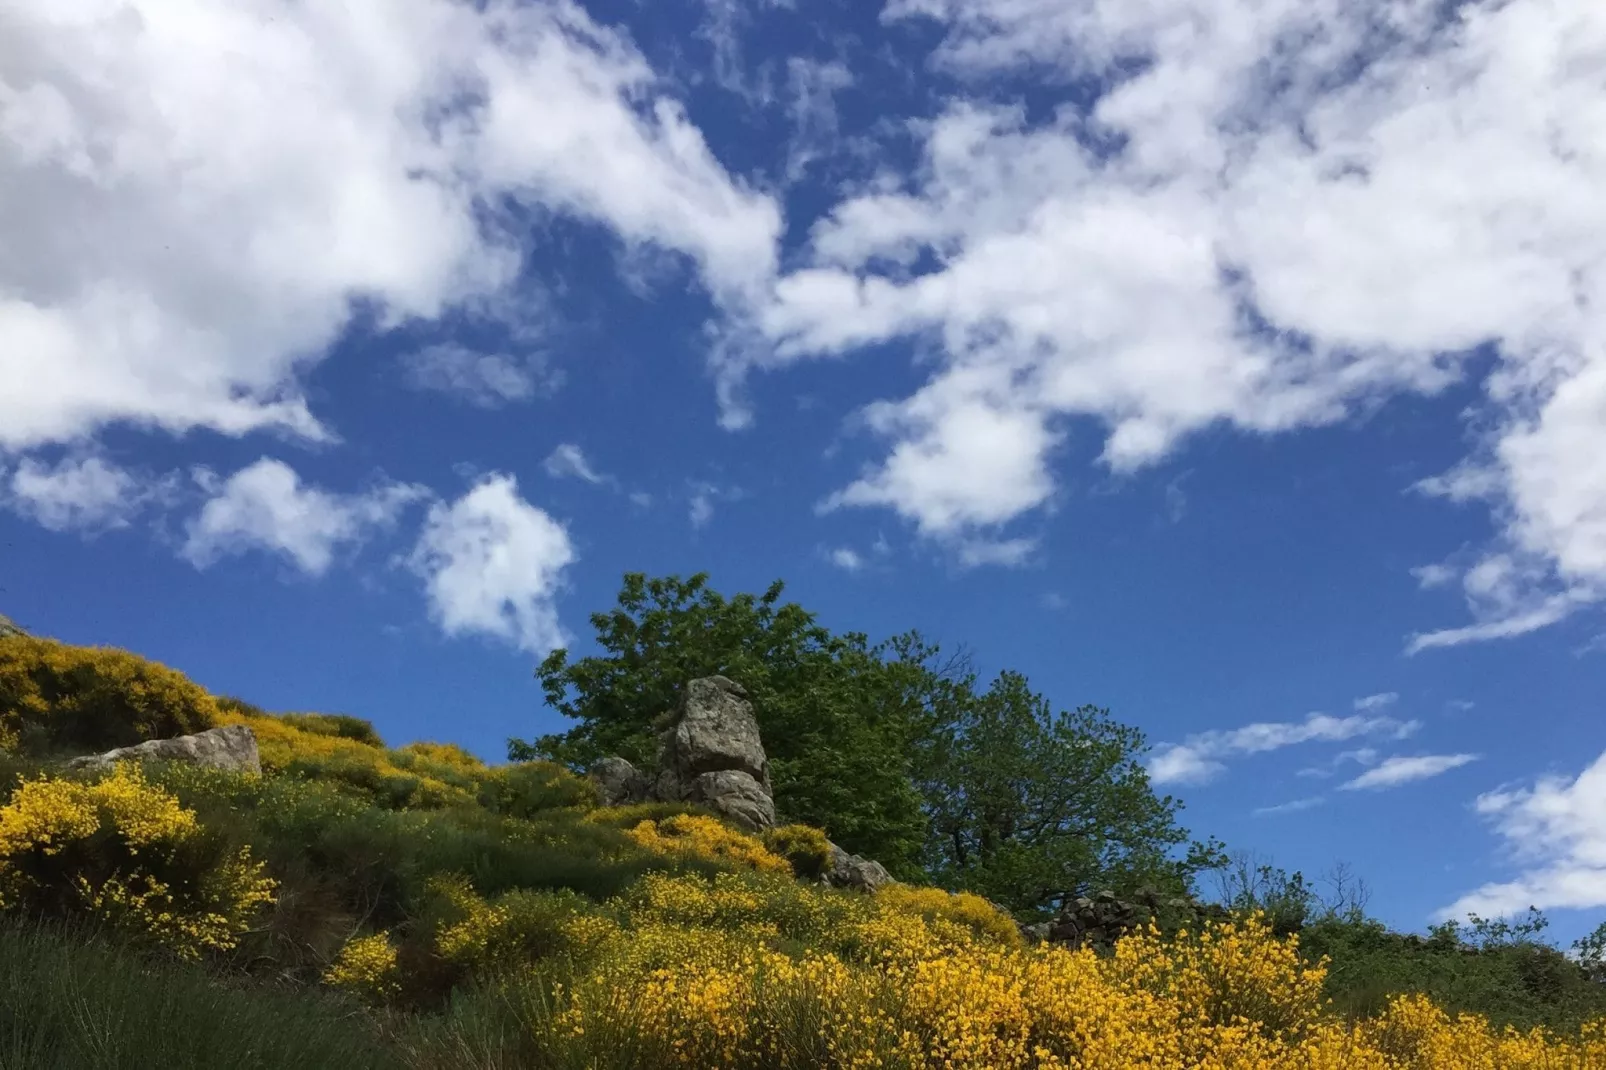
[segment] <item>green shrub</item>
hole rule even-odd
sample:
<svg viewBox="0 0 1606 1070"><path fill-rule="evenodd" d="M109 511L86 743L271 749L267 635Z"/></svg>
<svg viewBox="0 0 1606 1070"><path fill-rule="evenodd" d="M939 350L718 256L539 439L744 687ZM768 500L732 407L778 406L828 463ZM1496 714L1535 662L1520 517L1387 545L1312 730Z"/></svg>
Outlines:
<svg viewBox="0 0 1606 1070"><path fill-rule="evenodd" d="M20 784L0 811L0 908L37 916L88 915L135 938L152 941L185 958L196 958L206 949L231 949L261 906L271 902L274 883L245 847L236 849L159 786L147 783L136 764L124 763L95 784L45 776Z"/></svg>
<svg viewBox="0 0 1606 1070"><path fill-rule="evenodd" d="M351 740L381 749L385 744L371 722L350 715L315 713L287 713L278 715L280 719L301 731Z"/></svg>
<svg viewBox="0 0 1606 1070"><path fill-rule="evenodd" d="M822 830L807 825L793 824L771 829L763 835L764 844L774 853L786 859L798 877L807 880L817 879L830 868L832 857L831 844Z"/></svg>
<svg viewBox="0 0 1606 1070"><path fill-rule="evenodd" d="M596 791L590 781L576 775L558 764L546 761L529 761L491 769L480 787L480 802L492 812L518 818L530 818L545 811L564 808L592 809L597 803Z"/></svg>
<svg viewBox="0 0 1606 1070"><path fill-rule="evenodd" d="M219 709L210 695L178 671L122 650L100 647L80 647L14 633L0 638L0 746L30 754L103 751L152 739L168 738L206 730L218 724Z"/></svg>

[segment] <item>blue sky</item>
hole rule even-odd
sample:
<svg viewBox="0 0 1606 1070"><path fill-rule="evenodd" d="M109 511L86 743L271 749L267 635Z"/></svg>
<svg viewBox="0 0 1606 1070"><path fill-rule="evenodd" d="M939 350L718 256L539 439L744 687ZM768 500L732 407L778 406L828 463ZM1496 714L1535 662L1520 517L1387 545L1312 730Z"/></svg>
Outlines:
<svg viewBox="0 0 1606 1070"><path fill-rule="evenodd" d="M884 636L910 628L972 652L984 674L1016 668L1061 706L1097 703L1148 733L1153 779L1185 800L1190 827L1309 874L1345 861L1372 886L1375 913L1407 929L1449 912L1546 909L1567 940L1606 918L1606 446L1606 110L1594 81L1606 49L1606 13L1584 0L1505 3L977 0L524 3L67 0L21 16L0 57L0 605L26 627L73 642L124 645L261 705L370 717L391 742L448 738L497 759L507 738L559 729L530 672L554 644L590 650L587 614L610 606L623 572L710 573L721 592L759 591L777 577L830 627Z"/></svg>

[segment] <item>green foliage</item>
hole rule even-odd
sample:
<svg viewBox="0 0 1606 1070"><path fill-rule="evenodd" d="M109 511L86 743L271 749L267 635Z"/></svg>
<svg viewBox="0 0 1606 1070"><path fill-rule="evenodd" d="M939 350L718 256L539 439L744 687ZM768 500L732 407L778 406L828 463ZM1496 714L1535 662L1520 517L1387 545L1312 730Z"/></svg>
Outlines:
<svg viewBox="0 0 1606 1070"><path fill-rule="evenodd" d="M912 872L923 834L922 803L910 777L910 754L922 734L936 651L912 635L874 648L862 634L833 635L797 603L780 603L783 585L778 581L761 595L740 594L728 600L707 587L707 575L653 579L627 573L614 611L591 616L603 654L570 663L566 649L553 652L537 671L550 706L579 723L566 733L510 743L510 758L546 757L579 769L611 754L649 765L655 756L655 731L675 708L687 680L719 673L739 682L752 699L769 756L778 810L791 820L821 827L848 849L875 857L895 872Z"/></svg>
<svg viewBox="0 0 1606 1070"><path fill-rule="evenodd" d="M1301 951L1309 960L1329 957L1326 988L1337 1009L1354 1019L1380 1012L1391 995L1404 992L1424 993L1452 1015L1461 1012L1485 1015L1496 1027L1511 1025L1523 1030L1539 1025L1566 1032L1574 1031L1582 1022L1606 1016L1606 988L1585 967L1568 959L1561 951L1538 940L1534 913L1525 920L1463 927L1451 922L1434 928L1428 937L1392 932L1378 921L1354 916L1330 916L1307 922L1300 933Z"/></svg>
<svg viewBox="0 0 1606 1070"><path fill-rule="evenodd" d="M1058 714L1018 673L1004 672L975 700L954 703L955 719L940 728L925 764L923 785L932 822L924 859L937 884L976 892L1024 914L1042 916L1060 901L1104 887L1126 892L1147 885L1175 895L1189 889L1195 873L1220 861L1219 844L1193 844L1180 860L1171 849L1185 843L1188 834L1175 822L1180 802L1154 794L1139 758L1144 746L1140 731L1113 722L1106 711L1088 706Z"/></svg>
<svg viewBox="0 0 1606 1070"><path fill-rule="evenodd" d="M396 1052L338 1002L308 993L220 984L199 969L140 956L115 943L61 927L0 923L0 1067L4 1070L137 1070L151 1066L171 1070L285 1070L333 1066L346 1070L388 1070L402 1064Z"/></svg>
<svg viewBox="0 0 1606 1070"><path fill-rule="evenodd" d="M372 747L383 748L385 744L371 722L350 715L315 713L288 713L279 715L280 719L301 731L352 740Z"/></svg>
<svg viewBox="0 0 1606 1070"><path fill-rule="evenodd" d="M35 754L98 752L158 738L167 738L202 731L218 724L219 709L210 695L179 672L123 650L99 647L79 647L16 633L0 637L0 748Z"/></svg>
<svg viewBox="0 0 1606 1070"><path fill-rule="evenodd" d="M1572 946L1580 966L1593 981L1606 985L1606 922L1602 922L1596 929L1586 936L1574 942Z"/></svg>
<svg viewBox="0 0 1606 1070"><path fill-rule="evenodd" d="M810 826L793 824L774 828L764 834L763 841L769 850L787 860L796 876L806 880L818 879L830 867L832 856L830 843L822 831Z"/></svg>
<svg viewBox="0 0 1606 1070"><path fill-rule="evenodd" d="M479 797L481 804L494 813L521 818L530 818L544 811L565 808L592 809L597 803L596 789L587 779L577 776L557 763L540 760L510 764L491 771L480 786Z"/></svg>

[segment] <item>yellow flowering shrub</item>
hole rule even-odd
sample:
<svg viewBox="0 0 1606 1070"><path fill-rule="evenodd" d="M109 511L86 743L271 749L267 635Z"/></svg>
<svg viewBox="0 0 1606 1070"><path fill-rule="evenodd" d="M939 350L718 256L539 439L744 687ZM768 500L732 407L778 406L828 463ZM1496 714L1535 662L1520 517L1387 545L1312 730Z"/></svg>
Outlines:
<svg viewBox="0 0 1606 1070"><path fill-rule="evenodd" d="M219 709L206 691L175 670L123 650L100 647L81 647L15 633L0 636L0 748L27 752L56 750L99 751L202 731L218 724Z"/></svg>
<svg viewBox="0 0 1606 1070"><path fill-rule="evenodd" d="M124 762L97 784L43 777L22 783L0 811L0 907L44 914L87 913L120 930L153 940L185 958L196 958L204 949L231 949L258 909L272 902L275 885L245 847L234 853L223 847L172 794L146 782L138 764Z"/></svg>
<svg viewBox="0 0 1606 1070"><path fill-rule="evenodd" d="M1012 917L982 897L969 893L950 893L941 889L893 883L877 892L877 899L888 908L916 914L931 920L940 919L969 927L977 933L1008 946L1021 946L1023 942L1019 928Z"/></svg>
<svg viewBox="0 0 1606 1070"><path fill-rule="evenodd" d="M790 824L768 830L762 837L765 846L773 853L786 859L797 876L804 879L815 879L825 872L831 864L831 844L821 829L799 824Z"/></svg>
<svg viewBox="0 0 1606 1070"><path fill-rule="evenodd" d="M819 947L787 946L788 926L765 901L765 874L722 874L714 880L651 875L619 905L628 919L623 929L603 935L584 966L555 990L555 1009L541 1024L543 1046L563 1050L578 1064L605 1059L626 1046L641 1053L640 1065L699 1067L876 1067L1002 1070L1496 1070L1515 1068L1574 1070L1606 1066L1606 1022L1586 1027L1579 1039L1565 1040L1540 1031L1495 1033L1480 1018L1449 1018L1422 997L1398 998L1380 1020L1350 1026L1329 1010L1321 993L1323 970L1303 963L1292 938L1278 938L1261 917L1224 922L1173 940L1152 929L1120 940L1113 955L1048 945L1025 948L971 922L974 904L941 906L929 895L846 898L824 889L807 889L832 928ZM837 910L832 900L858 905Z"/></svg>
<svg viewBox="0 0 1606 1070"><path fill-rule="evenodd" d="M476 893L468 879L456 874L436 876L429 883L427 893L432 901L426 913L435 930L433 949L444 960L464 970L487 974L503 972L558 953L580 956L620 931L616 922L600 913L595 906L571 890L541 891L514 889L489 902Z"/></svg>
<svg viewBox="0 0 1606 1070"><path fill-rule="evenodd" d="M249 725L257 738L263 771L335 783L391 809L433 809L473 803L477 798L480 778L489 773L486 767L461 749L450 745L413 744L411 748L391 750L349 737L316 730L304 730L288 719L232 707L224 709L222 722Z"/></svg>
<svg viewBox="0 0 1606 1070"><path fill-rule="evenodd" d="M400 977L397 951L386 932L349 940L342 948L336 959L322 975L325 983L348 992L368 1002L381 1003L400 992Z"/></svg>
<svg viewBox="0 0 1606 1070"><path fill-rule="evenodd" d="M759 838L737 831L710 816L685 814L668 817L660 821L645 820L628 831L629 837L640 846L664 855L684 855L732 863L758 870L791 874L791 866L786 860L770 851Z"/></svg>

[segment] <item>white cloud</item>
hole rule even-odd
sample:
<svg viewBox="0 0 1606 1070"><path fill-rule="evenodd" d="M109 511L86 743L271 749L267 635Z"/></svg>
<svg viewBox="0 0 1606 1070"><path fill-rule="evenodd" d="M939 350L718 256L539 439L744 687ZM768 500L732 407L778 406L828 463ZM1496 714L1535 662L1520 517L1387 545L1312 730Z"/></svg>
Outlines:
<svg viewBox="0 0 1606 1070"><path fill-rule="evenodd" d="M723 487L713 483L701 481L691 482L688 510L688 519L693 529L700 529L706 526L713 517L716 501L739 501L744 495L739 487Z"/></svg>
<svg viewBox="0 0 1606 1070"><path fill-rule="evenodd" d="M863 569L865 563L861 554L849 547L840 547L830 551L829 556L831 563L837 567L849 572L857 572Z"/></svg>
<svg viewBox="0 0 1606 1070"><path fill-rule="evenodd" d="M1393 756L1340 786L1344 790L1379 790L1437 776L1477 760L1479 756L1470 754Z"/></svg>
<svg viewBox="0 0 1606 1070"><path fill-rule="evenodd" d="M1389 707L1398 701L1399 695L1395 692L1386 692L1355 698L1353 705L1355 710L1362 712L1370 712Z"/></svg>
<svg viewBox="0 0 1606 1070"><path fill-rule="evenodd" d="M1439 563L1421 566L1411 569L1411 573L1417 580L1420 587L1424 589L1433 589L1447 586L1455 581L1460 575L1459 570L1447 564Z"/></svg>
<svg viewBox="0 0 1606 1070"><path fill-rule="evenodd" d="M981 538L966 538L958 541L955 547L959 563L966 568L990 565L1017 567L1026 564L1039 547L1039 540L1032 538L1019 538L996 540Z"/></svg>
<svg viewBox="0 0 1606 1070"><path fill-rule="evenodd" d="M413 388L449 394L483 408L492 408L533 397L539 387L537 374L528 363L506 354L477 352L457 344L446 343L423 348L401 358L407 381Z"/></svg>
<svg viewBox="0 0 1606 1070"><path fill-rule="evenodd" d="M1226 769L1221 759L1231 756L1262 753L1308 742L1336 742L1367 735L1384 735L1398 739L1409 735L1419 726L1417 721L1400 721L1390 717L1354 715L1340 718L1314 712L1301 722L1259 722L1231 730L1215 730L1190 736L1182 743L1161 745L1147 763L1150 778L1156 783L1204 783Z"/></svg>
<svg viewBox="0 0 1606 1070"><path fill-rule="evenodd" d="M521 497L512 475L490 474L453 503L434 504L406 564L424 580L432 618L448 637L476 634L499 639L541 656L566 642L553 602L566 568L577 559L565 527Z"/></svg>
<svg viewBox="0 0 1606 1070"><path fill-rule="evenodd" d="M601 223L627 244L654 243L687 256L719 303L738 308L772 275L781 215L772 200L731 180L677 105L657 95L653 73L634 48L568 0L386 3L381 0L128 0L61 0L11 11L0 55L0 218L0 450L80 440L113 423L240 434L265 426L329 438L301 391L300 376L342 334L358 301L378 310L381 328L458 309L485 316L506 301L531 233L486 208L509 202ZM516 370L437 356L424 360L431 381L457 382L461 371L491 394L522 391Z"/></svg>
<svg viewBox="0 0 1606 1070"><path fill-rule="evenodd" d="M578 445L570 443L563 443L556 446L543 462L543 468L547 475L553 478L578 478L593 485L612 481L612 477L596 472Z"/></svg>
<svg viewBox="0 0 1606 1070"><path fill-rule="evenodd" d="M1592 909L1606 906L1606 753L1602 755L1573 779L1552 776L1542 778L1531 788L1500 790L1479 795L1475 808L1491 822L1523 870L1513 881L1484 884L1437 913L1440 918L1461 917L1468 913L1498 918L1534 905L1541 909Z"/></svg>
<svg viewBox="0 0 1606 1070"><path fill-rule="evenodd" d="M6 506L52 531L77 530L93 532L124 527L140 508L162 493L162 485L153 485L99 456L66 456L50 467L32 458L25 459L11 475L0 496Z"/></svg>
<svg viewBox="0 0 1606 1070"><path fill-rule="evenodd" d="M209 497L189 524L181 554L198 568L208 567L222 557L256 549L283 554L307 574L321 575L331 566L337 548L358 543L374 531L393 524L404 507L429 496L425 487L388 483L361 494L339 494L304 485L295 471L282 462L264 457L222 481L207 469L198 469L195 477Z"/></svg>
<svg viewBox="0 0 1606 1070"><path fill-rule="evenodd" d="M1322 796L1315 796L1292 800L1284 803L1254 809L1251 815L1260 816L1303 811L1322 804L1326 799Z"/></svg>
<svg viewBox="0 0 1606 1070"><path fill-rule="evenodd" d="M812 229L812 261L782 278L758 324L776 347L751 359L767 367L902 337L933 339L942 355L929 382L908 398L871 406L869 423L888 440L886 458L837 494L837 504L892 508L930 534L992 527L1044 506L1058 485L1049 465L1071 416L1105 426L1104 463L1120 472L1154 463L1194 432L1221 424L1258 434L1341 421L1395 393L1436 393L1479 368L1461 357L1488 342L1498 351L1477 421L1491 430L1465 466L1424 488L1491 506L1501 533L1487 555L1511 554L1527 562L1518 599L1475 607L1474 625L1417 638L1415 650L1541 628L1606 592L1606 208L1606 104L1595 73L1606 42L1606 10L1592 0L1475 0L1447 9L1429 0L1152 0L893 0L887 18L937 18L947 34L937 61L976 88L929 123L918 173L848 197ZM983 91L999 73L1111 86L1096 102L1028 121L1021 109L990 104Z"/></svg>

